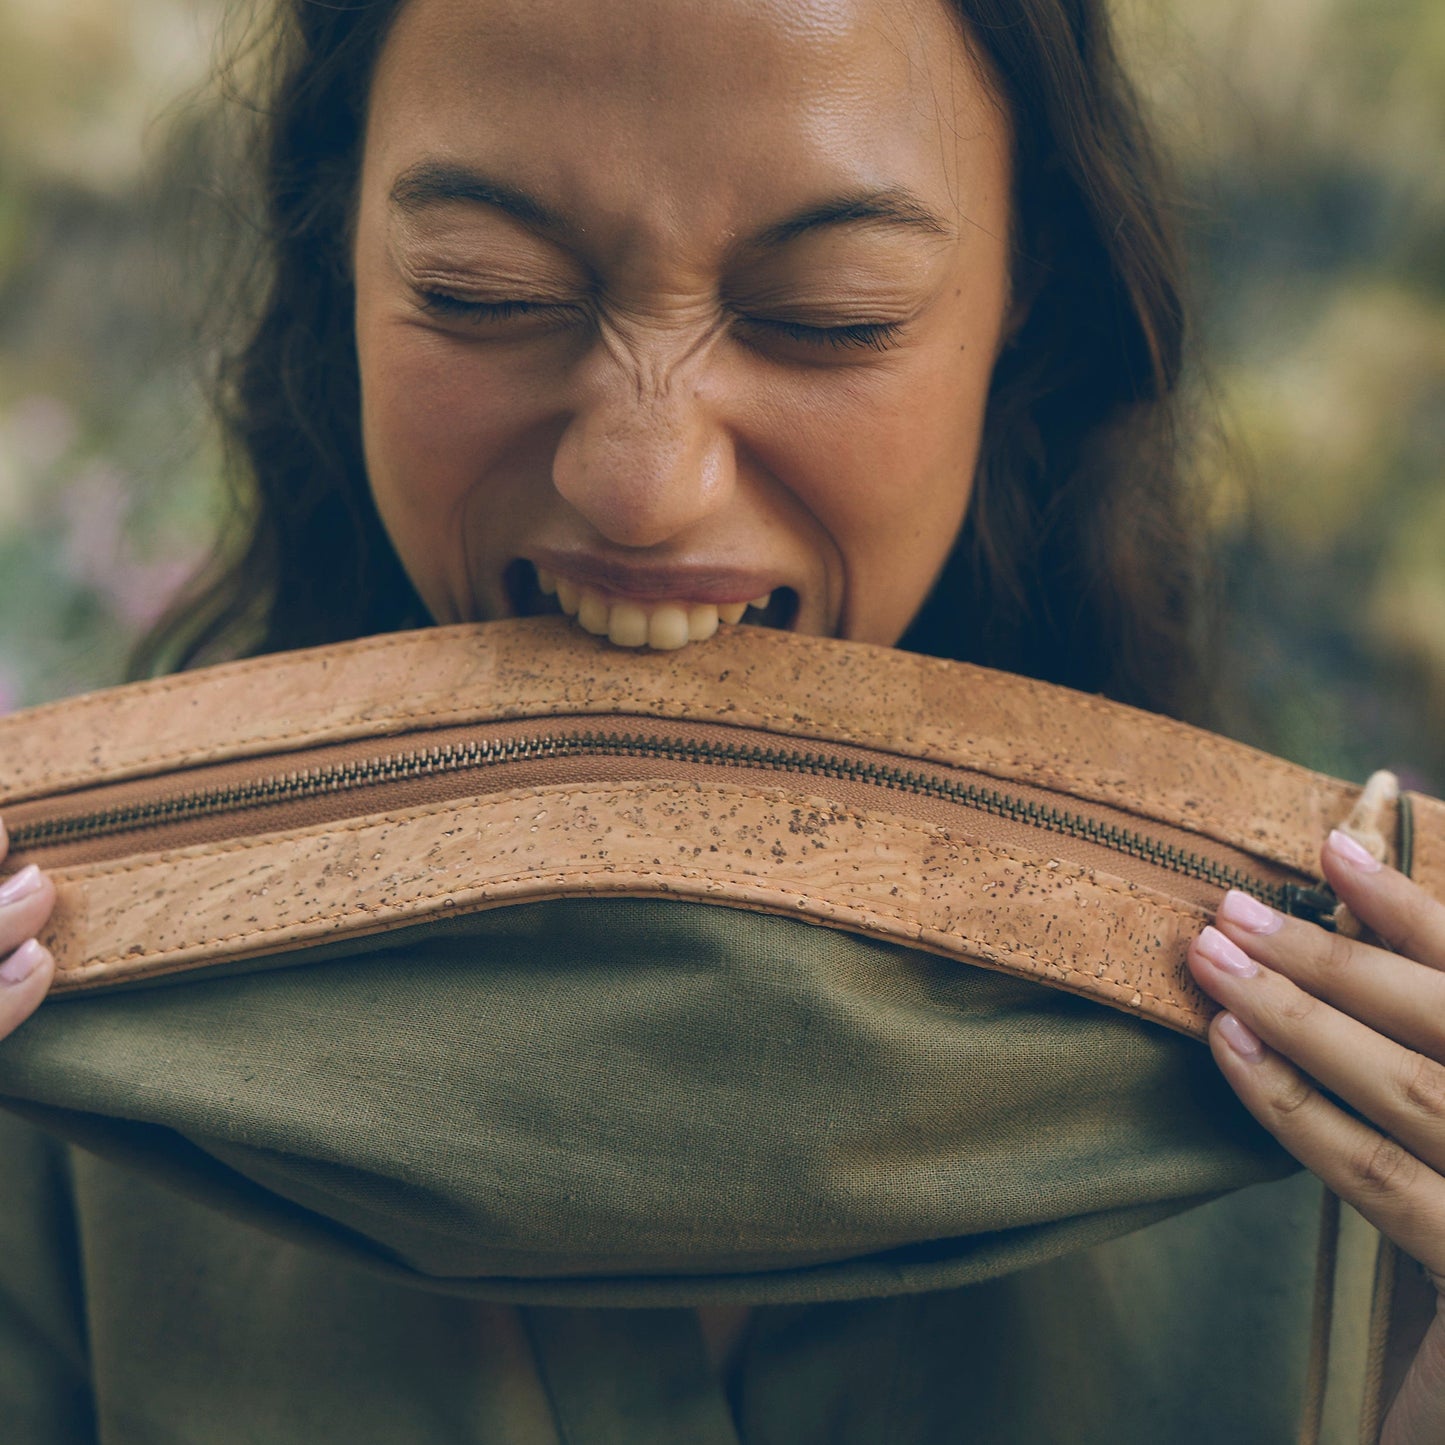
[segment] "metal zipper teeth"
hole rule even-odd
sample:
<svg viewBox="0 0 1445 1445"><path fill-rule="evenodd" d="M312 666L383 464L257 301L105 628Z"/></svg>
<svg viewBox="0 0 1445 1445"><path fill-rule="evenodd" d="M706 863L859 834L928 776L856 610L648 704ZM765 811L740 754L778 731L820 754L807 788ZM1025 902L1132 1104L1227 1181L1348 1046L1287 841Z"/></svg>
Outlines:
<svg viewBox="0 0 1445 1445"><path fill-rule="evenodd" d="M785 748L589 732L489 742L465 742L273 776L246 783L17 826L10 835L14 849L83 841L138 828L188 821L212 815L513 762L582 756L630 756L780 771L861 783L941 799L1001 818L1095 844L1222 889L1240 888L1285 911L1319 918L1334 910L1335 900L1328 890L1273 884L1234 867L1139 832L1050 805L1018 798L996 789L907 768Z"/></svg>

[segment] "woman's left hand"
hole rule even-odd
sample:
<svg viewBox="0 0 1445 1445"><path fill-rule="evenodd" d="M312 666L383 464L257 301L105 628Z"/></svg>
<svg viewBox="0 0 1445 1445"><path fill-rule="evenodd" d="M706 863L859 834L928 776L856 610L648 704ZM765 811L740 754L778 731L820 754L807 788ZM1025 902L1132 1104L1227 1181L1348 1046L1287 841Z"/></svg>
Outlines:
<svg viewBox="0 0 1445 1445"><path fill-rule="evenodd" d="M1210 1042L1216 1062L1247 1108L1286 1148L1426 1270L1436 1290L1436 1313L1383 1425L1383 1445L1438 1445L1445 1437L1445 1059L1445 907L1396 871L1382 866L1348 836L1334 832L1322 852L1325 877L1353 914L1392 949L1376 948L1277 913L1246 894L1231 892L1220 906L1215 927L1206 928L1190 947L1189 964L1196 982L1225 1009L1211 1024ZM1357 1119L1326 1096L1320 1085L1359 1112Z"/></svg>

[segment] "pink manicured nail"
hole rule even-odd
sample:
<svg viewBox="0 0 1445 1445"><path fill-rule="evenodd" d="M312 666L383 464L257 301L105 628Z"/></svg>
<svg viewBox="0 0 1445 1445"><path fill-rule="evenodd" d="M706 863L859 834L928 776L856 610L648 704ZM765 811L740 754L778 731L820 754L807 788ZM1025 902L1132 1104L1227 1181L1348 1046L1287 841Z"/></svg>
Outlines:
<svg viewBox="0 0 1445 1445"><path fill-rule="evenodd" d="M1360 872L1371 873L1380 871L1383 865L1356 840L1340 830L1334 830L1329 834L1328 845L1332 852L1343 862Z"/></svg>
<svg viewBox="0 0 1445 1445"><path fill-rule="evenodd" d="M20 945L0 967L0 981L11 985L18 984L31 975L46 957L46 950L33 938Z"/></svg>
<svg viewBox="0 0 1445 1445"><path fill-rule="evenodd" d="M1233 1051L1250 1062L1256 1062L1263 1057L1263 1047L1261 1041L1237 1017L1230 1013L1222 1013L1218 1020L1218 1028L1228 1044Z"/></svg>
<svg viewBox="0 0 1445 1445"><path fill-rule="evenodd" d="M1251 977L1259 973L1259 965L1223 934L1210 925L1200 933L1197 943L1198 951L1220 970L1238 977Z"/></svg>
<svg viewBox="0 0 1445 1445"><path fill-rule="evenodd" d="M1221 919L1253 933L1261 935L1275 933L1282 925L1284 920L1282 915L1251 895L1240 890L1230 889L1219 905L1218 915Z"/></svg>
<svg viewBox="0 0 1445 1445"><path fill-rule="evenodd" d="M37 865L31 864L0 885L0 906L13 903L38 891L41 885L41 874Z"/></svg>

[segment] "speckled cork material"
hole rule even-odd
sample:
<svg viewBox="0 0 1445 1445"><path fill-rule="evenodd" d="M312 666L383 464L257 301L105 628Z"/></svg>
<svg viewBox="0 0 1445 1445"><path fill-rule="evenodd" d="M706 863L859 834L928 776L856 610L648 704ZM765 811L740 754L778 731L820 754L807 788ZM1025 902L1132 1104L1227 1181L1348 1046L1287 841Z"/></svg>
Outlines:
<svg viewBox="0 0 1445 1445"><path fill-rule="evenodd" d="M53 867L62 900L48 938L61 964L56 989L94 988L401 926L431 916L580 893L668 896L749 908L895 940L1063 987L1199 1037L1212 1009L1188 980L1183 950L1209 915L1201 895L1116 870L1048 835L1002 838L907 813L880 787L864 804L821 794L809 779L681 765L667 778L590 777L497 792L479 778L474 796L265 831L264 810L234 836L180 847L140 843L132 855ZM174 791L197 765L252 758L264 770L305 765L301 749L363 739L424 741L429 730L547 717L652 718L762 730L782 738L854 746L1049 792L1075 810L1091 804L1194 835L1312 880L1323 835L1348 815L1361 790L1167 719L1034 681L885 649L738 627L674 654L622 651L554 619L430 630L245 662L84 697L0 719L0 807L34 815L37 801L134 778ZM1414 796L1414 875L1445 897L1445 804Z"/></svg>
<svg viewBox="0 0 1445 1445"><path fill-rule="evenodd" d="M1206 919L1203 911L1115 878L1049 858L959 842L943 829L771 788L708 781L692 784L640 783L531 790L242 841L149 855L126 863L55 871L65 902L47 939L62 962L59 987L170 973L218 958L230 960L291 949L348 933L373 932L441 914L572 895L666 895L765 911L917 945L1088 994L1191 1033L1202 1033L1207 1017L1182 968L1183 947Z"/></svg>

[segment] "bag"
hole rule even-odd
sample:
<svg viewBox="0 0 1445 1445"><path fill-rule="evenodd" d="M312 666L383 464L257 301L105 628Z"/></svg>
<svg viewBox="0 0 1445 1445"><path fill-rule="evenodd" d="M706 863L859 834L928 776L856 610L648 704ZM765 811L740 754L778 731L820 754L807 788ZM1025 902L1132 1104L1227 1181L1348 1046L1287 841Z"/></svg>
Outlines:
<svg viewBox="0 0 1445 1445"><path fill-rule="evenodd" d="M1228 887L1240 887L1291 913L1330 922L1336 906L1316 871L1322 837L1365 802L1355 831L1445 897L1445 804L1410 794L1369 793L1162 717L1026 679L886 649L742 628L676 654L622 652L549 620L437 629L258 659L77 698L0 719L0 807L12 835L8 871L38 860L56 877L61 901L47 939L59 961L55 991L89 990L279 954L440 916L565 895L668 896L763 911L905 942L1085 995L1199 1036L1211 1011L1184 969L1183 951Z"/></svg>
<svg viewBox="0 0 1445 1445"><path fill-rule="evenodd" d="M56 880L57 998L0 1049L0 1094L13 1111L263 1227L424 1287L531 1302L670 1303L725 1297L763 1303L954 1287L1078 1249L1292 1166L1234 1103L1196 1039L1212 1011L1184 968L1184 949L1231 885L1322 923L1347 925L1316 871L1322 837L1340 823L1445 897L1445 804L1375 782L1361 790L1175 722L1046 684L887 649L739 627L675 654L625 653L547 619L436 629L243 662L83 697L0 719L0 808L13 839L7 872L37 860ZM206 988L142 988L174 977Z"/></svg>

